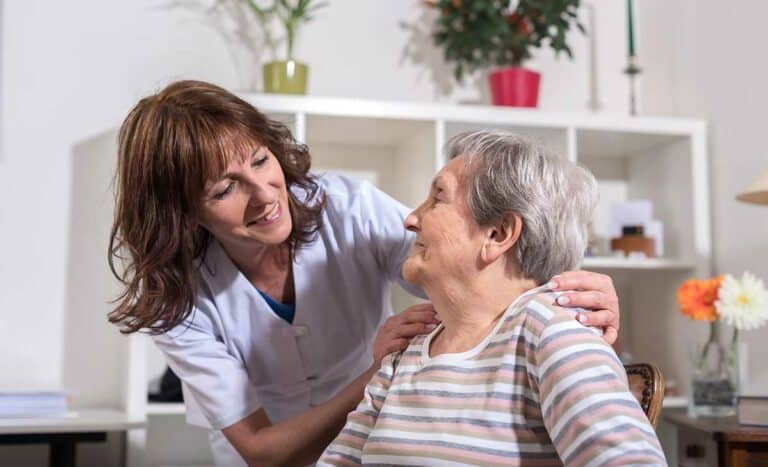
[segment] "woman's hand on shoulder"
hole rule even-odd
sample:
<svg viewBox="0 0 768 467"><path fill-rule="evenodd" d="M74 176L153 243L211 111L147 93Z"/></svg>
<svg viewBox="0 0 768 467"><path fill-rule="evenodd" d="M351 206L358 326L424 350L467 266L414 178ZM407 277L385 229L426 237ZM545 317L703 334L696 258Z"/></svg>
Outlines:
<svg viewBox="0 0 768 467"><path fill-rule="evenodd" d="M388 354L406 349L412 337L430 332L440 322L431 303L424 303L409 307L400 313L388 318L379 329L374 343L373 354L375 368L379 367L383 358Z"/></svg>
<svg viewBox="0 0 768 467"><path fill-rule="evenodd" d="M579 307L592 311L588 313L580 313L576 316L582 324L593 327L601 328L603 332L603 338L608 344L612 344L617 340L620 322L619 302L613 282L610 276L598 273L586 271L567 271L553 278L550 282L550 288L555 291L564 291L556 300L556 304L565 307Z"/></svg>

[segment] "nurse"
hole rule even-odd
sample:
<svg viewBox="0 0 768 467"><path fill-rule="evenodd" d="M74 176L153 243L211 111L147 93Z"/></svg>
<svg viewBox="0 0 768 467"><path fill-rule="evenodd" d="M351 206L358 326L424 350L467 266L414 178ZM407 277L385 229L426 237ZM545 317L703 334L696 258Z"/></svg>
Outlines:
<svg viewBox="0 0 768 467"><path fill-rule="evenodd" d="M416 295L422 293L402 281L401 267L411 248L412 235L402 227L408 209L370 184L337 175L311 176L308 148L296 142L285 126L268 118L244 101L215 85L183 80L139 101L120 128L115 216L110 243L110 267L125 287L108 319L127 333L148 331L183 384L189 423L209 428L214 460L220 466L312 464L344 425L346 416L360 401L365 386L386 354L405 348L412 337L430 331L438 321L430 304L417 305L393 316L389 299L390 283L397 282ZM618 301L609 277L587 272L570 272L558 277L552 285L565 293L571 304L596 311L581 316L588 324L605 328L605 341L614 342L618 325Z"/></svg>

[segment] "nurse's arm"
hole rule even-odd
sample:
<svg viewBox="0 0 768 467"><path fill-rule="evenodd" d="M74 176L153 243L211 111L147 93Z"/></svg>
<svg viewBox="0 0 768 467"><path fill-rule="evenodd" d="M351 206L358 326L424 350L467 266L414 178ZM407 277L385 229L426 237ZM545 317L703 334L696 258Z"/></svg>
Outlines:
<svg viewBox="0 0 768 467"><path fill-rule="evenodd" d="M221 431L250 466L297 465L306 465L316 461L327 445L331 443L344 426L348 412L353 411L362 398L366 385L381 367L381 363L386 355L405 349L412 337L429 332L437 322L434 310L430 302L413 306L387 319L379 329L374 344L374 364L369 370L360 376L338 394L325 403L304 412L294 417L273 425L263 409L259 410Z"/></svg>
<svg viewBox="0 0 768 467"><path fill-rule="evenodd" d="M225 436L247 463L250 466L308 465L316 461L326 446L333 440L344 425L347 414L353 410L360 401L365 386L379 368L372 367L338 394L325 403L277 424L272 424L262 408L244 419L222 430Z"/></svg>

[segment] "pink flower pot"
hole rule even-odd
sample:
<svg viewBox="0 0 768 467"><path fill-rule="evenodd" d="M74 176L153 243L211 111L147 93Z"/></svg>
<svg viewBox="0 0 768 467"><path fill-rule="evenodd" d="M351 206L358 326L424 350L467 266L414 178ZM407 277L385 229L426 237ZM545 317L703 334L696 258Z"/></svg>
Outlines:
<svg viewBox="0 0 768 467"><path fill-rule="evenodd" d="M489 73L489 79L492 101L493 105L521 107L537 107L539 91L540 77L540 73L527 69L519 67L508 67L498 69Z"/></svg>

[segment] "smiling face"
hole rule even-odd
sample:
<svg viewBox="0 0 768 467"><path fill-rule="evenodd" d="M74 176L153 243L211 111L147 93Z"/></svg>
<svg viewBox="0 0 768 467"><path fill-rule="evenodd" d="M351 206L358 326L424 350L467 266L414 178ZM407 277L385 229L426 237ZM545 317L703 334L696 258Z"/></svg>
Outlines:
<svg viewBox="0 0 768 467"><path fill-rule="evenodd" d="M410 255L403 266L403 275L407 281L419 286L450 281L462 281L477 273L478 267L478 256L485 239L485 230L474 221L467 203L467 197L464 179L466 170L464 157L458 157L451 160L436 176L427 199L405 219L404 226L417 234Z"/></svg>
<svg viewBox="0 0 768 467"><path fill-rule="evenodd" d="M253 247L274 246L281 244L287 240L291 232L292 222L289 209L287 188L284 173L276 157L264 146L253 144L245 157L233 157L226 169L226 173L216 180L209 180L206 184L200 207L199 223L209 231L224 247L231 254L236 251L249 250Z"/></svg>

